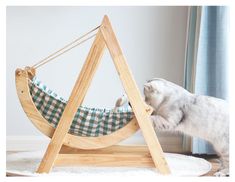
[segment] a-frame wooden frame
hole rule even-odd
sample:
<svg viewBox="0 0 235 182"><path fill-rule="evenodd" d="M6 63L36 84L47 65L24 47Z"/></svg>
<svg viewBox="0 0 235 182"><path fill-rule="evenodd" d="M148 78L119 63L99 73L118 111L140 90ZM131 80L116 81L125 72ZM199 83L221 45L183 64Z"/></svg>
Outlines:
<svg viewBox="0 0 235 182"><path fill-rule="evenodd" d="M109 20L107 16L104 16L102 23L97 33L89 53L73 89L59 123L55 131L37 171L39 173L48 173L54 165L92 165L93 162L95 166L146 166L155 167L163 174L169 174L170 172L160 145L150 120L149 115L146 111L146 106L126 62ZM108 48L126 93L131 104L136 118L145 140L147 144L147 147L121 147L115 146L104 149L92 151L93 150L83 150L67 148L63 146L63 144L73 119L78 108L82 103L87 92L89 86L102 57L106 45L107 49Z"/></svg>

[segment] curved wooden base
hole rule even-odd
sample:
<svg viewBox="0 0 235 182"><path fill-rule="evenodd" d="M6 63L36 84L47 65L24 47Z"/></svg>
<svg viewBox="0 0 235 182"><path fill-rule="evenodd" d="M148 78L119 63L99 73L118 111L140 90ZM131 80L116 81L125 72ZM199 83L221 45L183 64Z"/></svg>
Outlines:
<svg viewBox="0 0 235 182"><path fill-rule="evenodd" d="M136 118L133 118L127 125L120 129L108 135L105 135L97 137L81 137L70 134L67 134L65 140L64 139L64 144L73 148L88 149L98 149L103 148L114 145L127 138L134 134L139 128L138 122L137 122ZM16 83L17 93L21 104L25 112L28 117L32 122L42 133L51 138L52 137L55 130L41 114L37 109L31 97L29 89L29 85L28 82L31 76L28 72L27 70L23 70L17 69L16 74Z"/></svg>

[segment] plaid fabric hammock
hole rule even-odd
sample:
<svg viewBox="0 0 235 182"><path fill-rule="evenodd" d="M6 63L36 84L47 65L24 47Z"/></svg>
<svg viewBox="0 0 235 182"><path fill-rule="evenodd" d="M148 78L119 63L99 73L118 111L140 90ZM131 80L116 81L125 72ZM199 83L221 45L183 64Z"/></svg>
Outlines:
<svg viewBox="0 0 235 182"><path fill-rule="evenodd" d="M94 137L102 135L107 135L125 126L134 116L132 111L130 107L128 108L121 108L116 111L112 110L104 109L91 108L80 106L77 111L70 128L69 133L74 135L81 136L85 136ZM30 94L35 105L38 110L42 115L49 123L51 125L56 128L61 117L67 102L61 97L51 90L41 82L34 77L32 81L29 81Z"/></svg>

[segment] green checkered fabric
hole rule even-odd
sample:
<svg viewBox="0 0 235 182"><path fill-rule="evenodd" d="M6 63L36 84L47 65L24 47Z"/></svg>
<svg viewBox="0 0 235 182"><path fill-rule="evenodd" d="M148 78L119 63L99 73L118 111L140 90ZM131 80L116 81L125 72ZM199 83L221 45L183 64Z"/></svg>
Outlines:
<svg viewBox="0 0 235 182"><path fill-rule="evenodd" d="M103 135L107 135L125 126L134 116L132 111L130 107L118 109L117 111L105 109L90 108L82 106L81 105L78 109L76 114L72 122L69 132L71 134L79 136L84 136L95 137ZM33 101L38 110L47 121L55 128L56 128L61 117L67 102L61 97L51 90L41 82L35 77L29 84L30 92Z"/></svg>

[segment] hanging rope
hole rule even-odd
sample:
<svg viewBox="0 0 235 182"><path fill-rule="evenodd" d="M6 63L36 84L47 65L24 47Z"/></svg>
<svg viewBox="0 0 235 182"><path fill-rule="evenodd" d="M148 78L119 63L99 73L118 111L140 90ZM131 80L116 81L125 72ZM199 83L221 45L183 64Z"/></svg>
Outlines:
<svg viewBox="0 0 235 182"><path fill-rule="evenodd" d="M51 54L51 55L44 59L32 66L35 70L36 69L49 62L53 60L63 54L74 48L79 45L94 37L97 34L93 34L93 35L87 38L80 42L79 42L73 46L67 49L63 49L63 48L58 51L56 51L56 53Z"/></svg>
<svg viewBox="0 0 235 182"><path fill-rule="evenodd" d="M95 28L78 38L73 41L60 49L53 53L48 56L32 66L32 68L36 69L49 62L53 60L63 54L74 48L83 43L94 37L96 34L96 33L90 36L83 40L82 39L86 37L86 36L90 34L99 28L101 26L99 26Z"/></svg>

